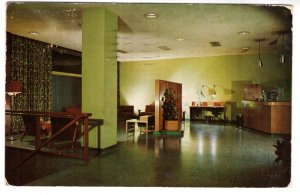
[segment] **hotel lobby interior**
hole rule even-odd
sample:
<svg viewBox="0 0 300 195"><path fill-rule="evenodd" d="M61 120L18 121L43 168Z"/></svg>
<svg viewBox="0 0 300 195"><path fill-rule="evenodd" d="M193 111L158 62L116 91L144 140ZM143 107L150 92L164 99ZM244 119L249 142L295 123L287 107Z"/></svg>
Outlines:
<svg viewBox="0 0 300 195"><path fill-rule="evenodd" d="M133 187L246 188L288 188L293 185L291 149L292 136L292 102L293 26L292 5L171 3L123 3L11 2L6 4L6 44L5 133L4 178L7 186L42 186Z"/></svg>

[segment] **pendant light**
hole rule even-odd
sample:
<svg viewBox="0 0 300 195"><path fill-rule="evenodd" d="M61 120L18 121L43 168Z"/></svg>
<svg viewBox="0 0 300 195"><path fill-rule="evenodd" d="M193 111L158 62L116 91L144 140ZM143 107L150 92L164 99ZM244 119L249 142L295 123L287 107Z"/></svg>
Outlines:
<svg viewBox="0 0 300 195"><path fill-rule="evenodd" d="M261 59L260 45L260 42L263 40L259 39L261 40L258 40L259 46L259 55L258 62L258 66L261 67L263 66L263 63Z"/></svg>
<svg viewBox="0 0 300 195"><path fill-rule="evenodd" d="M282 53L280 57L280 63L283 64L285 63L285 59L284 50L285 45L284 34L282 34L283 38L282 51Z"/></svg>

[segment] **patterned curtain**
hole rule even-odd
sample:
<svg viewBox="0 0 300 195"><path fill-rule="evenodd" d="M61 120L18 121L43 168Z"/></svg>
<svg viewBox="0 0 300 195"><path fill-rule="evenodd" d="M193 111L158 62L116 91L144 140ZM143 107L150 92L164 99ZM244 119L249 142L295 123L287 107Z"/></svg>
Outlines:
<svg viewBox="0 0 300 195"><path fill-rule="evenodd" d="M52 69L52 52L48 44L41 42L29 39L12 34L11 74L11 79L21 81L23 86L23 93L16 95L13 99L12 106L13 104L12 110L33 111L51 111L52 97L52 77L51 73ZM14 131L18 131L23 128L23 123L20 117L14 117L12 120L12 127Z"/></svg>

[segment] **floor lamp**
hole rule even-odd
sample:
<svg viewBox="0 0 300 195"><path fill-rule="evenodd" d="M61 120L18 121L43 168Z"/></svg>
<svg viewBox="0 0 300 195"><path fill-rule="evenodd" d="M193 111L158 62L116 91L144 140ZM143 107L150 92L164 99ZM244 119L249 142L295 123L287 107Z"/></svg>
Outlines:
<svg viewBox="0 0 300 195"><path fill-rule="evenodd" d="M22 93L22 83L20 81L12 80L6 83L6 93L10 96L11 102L11 106L10 104L11 110L12 110L14 106L13 107L14 101L13 99L17 94ZM12 141L16 139L13 135L13 129L11 124L10 127L10 137L9 135L8 140ZM12 115L11 118L12 120Z"/></svg>

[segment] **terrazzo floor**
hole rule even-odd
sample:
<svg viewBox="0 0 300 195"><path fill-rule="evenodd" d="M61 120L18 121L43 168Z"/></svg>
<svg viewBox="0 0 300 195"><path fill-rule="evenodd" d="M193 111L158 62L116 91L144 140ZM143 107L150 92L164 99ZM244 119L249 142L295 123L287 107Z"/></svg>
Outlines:
<svg viewBox="0 0 300 195"><path fill-rule="evenodd" d="M21 167L16 169L11 165L28 155L27 151L13 149L6 147L5 156L5 176L9 185L24 186L81 186L144 187L286 187L290 182L291 168L283 165L282 162L274 164L276 158L274 144L284 137L277 135L270 135L245 128L237 130L234 124L210 124L186 121L182 127L184 135L167 135L141 134L137 131L126 136L124 123L119 123L118 134L118 142L116 146L98 153L91 151L90 161L86 163L80 160L40 154L36 155Z"/></svg>

